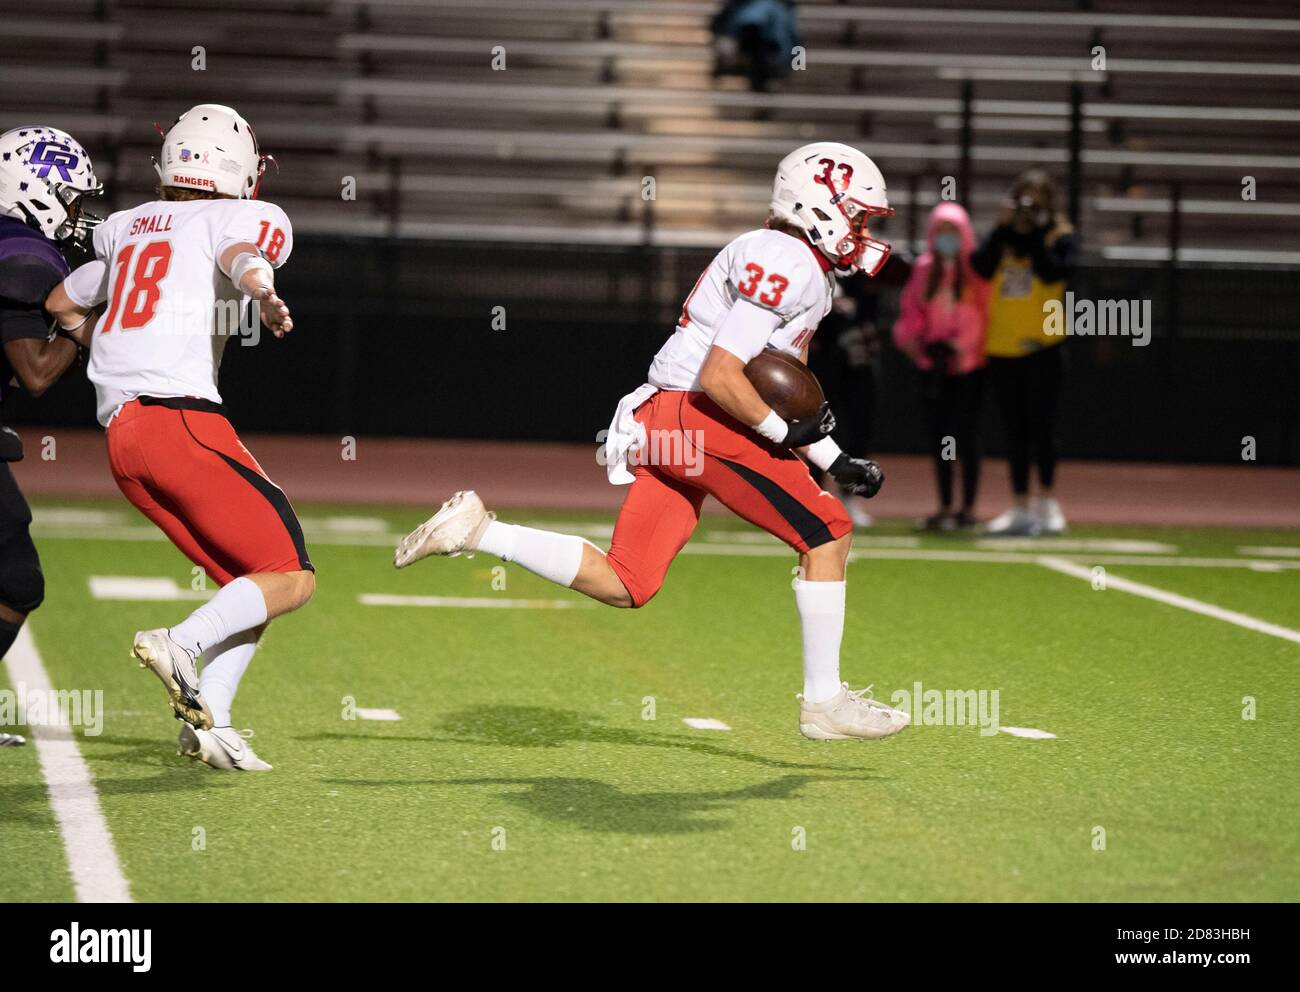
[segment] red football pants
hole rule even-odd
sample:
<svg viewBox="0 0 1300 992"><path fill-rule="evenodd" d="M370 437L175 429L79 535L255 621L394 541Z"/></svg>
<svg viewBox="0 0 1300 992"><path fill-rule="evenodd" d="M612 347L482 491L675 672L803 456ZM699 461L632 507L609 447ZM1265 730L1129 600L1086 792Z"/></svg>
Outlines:
<svg viewBox="0 0 1300 992"><path fill-rule="evenodd" d="M287 497L267 476L238 437L229 421L219 413L175 409L132 401L125 404L107 427L107 449L115 481L128 500L155 523L188 558L221 585L246 574L311 570L301 528Z"/></svg>
<svg viewBox="0 0 1300 992"><path fill-rule="evenodd" d="M645 604L659 590L670 564L694 531L705 495L712 495L731 511L803 552L847 535L853 526L841 502L814 483L806 463L790 450L772 444L731 417L702 392L661 391L637 409L636 418L646 429L648 443L618 517L607 558L637 606Z"/></svg>

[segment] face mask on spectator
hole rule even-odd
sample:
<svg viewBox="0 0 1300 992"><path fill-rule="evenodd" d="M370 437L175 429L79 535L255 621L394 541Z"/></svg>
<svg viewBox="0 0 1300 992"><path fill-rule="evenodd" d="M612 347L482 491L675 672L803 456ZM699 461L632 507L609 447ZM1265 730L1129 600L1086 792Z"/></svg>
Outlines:
<svg viewBox="0 0 1300 992"><path fill-rule="evenodd" d="M951 259L957 255L960 249L960 239L958 233L946 232L936 235L934 242L934 252L940 256Z"/></svg>

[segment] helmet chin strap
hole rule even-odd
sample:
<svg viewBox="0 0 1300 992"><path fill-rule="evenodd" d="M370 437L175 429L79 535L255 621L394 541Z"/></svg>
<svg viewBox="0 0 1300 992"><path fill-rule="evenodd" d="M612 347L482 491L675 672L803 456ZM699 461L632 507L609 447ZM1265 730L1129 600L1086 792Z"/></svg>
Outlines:
<svg viewBox="0 0 1300 992"><path fill-rule="evenodd" d="M261 182L266 170L267 163L274 165L278 175L279 168L278 163L272 155L259 155L258 166L254 186L249 198L254 200L258 198Z"/></svg>

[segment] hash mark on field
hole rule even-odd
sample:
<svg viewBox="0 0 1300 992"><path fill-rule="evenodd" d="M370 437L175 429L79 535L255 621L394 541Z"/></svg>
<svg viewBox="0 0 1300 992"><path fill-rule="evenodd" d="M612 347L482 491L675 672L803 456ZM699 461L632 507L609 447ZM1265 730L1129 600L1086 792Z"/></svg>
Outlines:
<svg viewBox="0 0 1300 992"><path fill-rule="evenodd" d="M364 720L383 721L401 721L401 716L395 709L387 708L372 708L358 707L355 712L359 718Z"/></svg>
<svg viewBox="0 0 1300 992"><path fill-rule="evenodd" d="M1034 728L1004 727L998 728L1001 732L1013 736L1032 739L1056 739L1058 735Z"/></svg>
<svg viewBox="0 0 1300 992"><path fill-rule="evenodd" d="M1105 588L1119 590L1258 632L1300 644L1300 631L1264 621L1251 616L1158 588L1107 574ZM1045 567L1090 582L1093 578L1093 569L1062 559L1044 556L1039 563Z"/></svg>
<svg viewBox="0 0 1300 992"><path fill-rule="evenodd" d="M706 718L689 717L683 718L683 722L694 729L707 730L731 730L730 726L719 720L712 718Z"/></svg>
<svg viewBox="0 0 1300 992"><path fill-rule="evenodd" d="M188 590L180 588L172 578L163 577L109 576L90 576L89 585L92 597L98 600L159 601L194 600L207 600L214 593L206 590Z"/></svg>
<svg viewBox="0 0 1300 992"><path fill-rule="evenodd" d="M501 598L495 597L459 597L418 595L362 594L357 598L361 604L375 606L472 608L562 609L590 607L592 603L578 600Z"/></svg>
<svg viewBox="0 0 1300 992"><path fill-rule="evenodd" d="M65 850L76 899L80 902L131 902L130 891L113 846L111 834L99 802L90 770L79 751L71 727L65 722L58 725L33 725L32 732L37 756ZM5 659L11 678L45 694L53 693L53 689L32 637L29 624L24 624Z"/></svg>

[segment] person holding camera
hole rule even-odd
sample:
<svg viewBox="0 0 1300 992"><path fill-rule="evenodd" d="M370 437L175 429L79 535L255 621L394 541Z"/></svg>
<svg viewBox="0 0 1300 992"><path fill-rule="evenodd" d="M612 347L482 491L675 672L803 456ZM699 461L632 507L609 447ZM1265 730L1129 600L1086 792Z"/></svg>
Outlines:
<svg viewBox="0 0 1300 992"><path fill-rule="evenodd" d="M1063 373L1062 337L1046 332L1044 307L1050 300L1062 300L1077 258L1077 243L1070 223L1058 210L1055 184L1045 172L1035 169L1019 175L1001 209L997 225L970 258L974 271L992 282L986 340L987 370L1004 422L1014 500L1011 507L988 524L987 534L1033 536L1064 533L1067 524L1054 492L1057 459L1054 422ZM1039 486L1037 498L1030 498L1030 466L1036 466Z"/></svg>
<svg viewBox="0 0 1300 992"><path fill-rule="evenodd" d="M984 347L990 284L973 270L970 258L975 239L968 212L957 203L944 202L933 209L928 223L928 250L918 260L902 293L899 316L893 327L894 344L915 363L922 375L924 404L939 493L939 511L918 522L918 529L948 531L973 526L980 465L978 429L985 360ZM952 513L954 461L960 459L962 488L960 510Z"/></svg>

